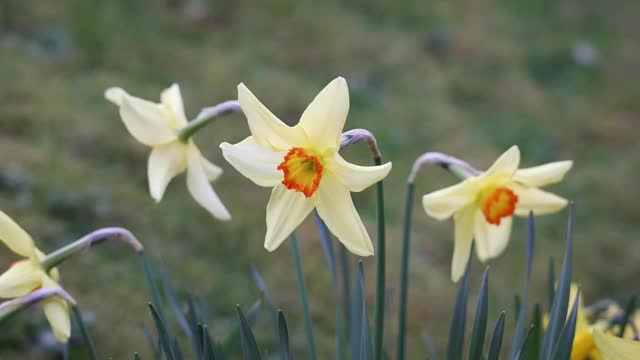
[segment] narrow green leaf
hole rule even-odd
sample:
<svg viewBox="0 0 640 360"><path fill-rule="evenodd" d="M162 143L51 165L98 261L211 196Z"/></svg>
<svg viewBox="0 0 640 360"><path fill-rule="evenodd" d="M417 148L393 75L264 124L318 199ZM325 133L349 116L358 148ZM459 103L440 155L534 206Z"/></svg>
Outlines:
<svg viewBox="0 0 640 360"><path fill-rule="evenodd" d="M89 354L91 360L97 360L98 358L94 343L90 335L82 317L81 311L77 305L73 305L71 306L75 321L79 328L85 345Z"/></svg>
<svg viewBox="0 0 640 360"><path fill-rule="evenodd" d="M260 360L261 358L260 352L254 337L251 327L248 322L241 310L238 304L237 310L240 322L241 336L241 344L243 356L243 359L248 360Z"/></svg>
<svg viewBox="0 0 640 360"><path fill-rule="evenodd" d="M436 349L433 340L429 334L424 331L421 333L421 337L427 353L426 358L428 360L437 360Z"/></svg>
<svg viewBox="0 0 640 360"><path fill-rule="evenodd" d="M402 251L400 277L400 296L399 305L398 326L397 349L397 360L404 360L405 354L405 344L406 314L408 285L410 245L411 223L414 193L415 185L411 181L407 186L405 201L404 218L403 225Z"/></svg>
<svg viewBox="0 0 640 360"><path fill-rule="evenodd" d="M365 284L364 271L362 261L358 261L358 273L357 275L360 299L358 299L361 305L361 328L360 353L359 360L371 360L374 358L370 331L366 305L365 288Z"/></svg>
<svg viewBox="0 0 640 360"><path fill-rule="evenodd" d="M252 277L256 285L259 289L267 305L267 307L271 316L273 325L275 330L278 331L278 310L275 306L272 300L262 276L261 275L255 266L252 265L251 268Z"/></svg>
<svg viewBox="0 0 640 360"><path fill-rule="evenodd" d="M299 250L297 238L295 232L292 232L290 238L295 270L296 280L298 285L300 301L302 306L303 317L305 326L305 331L307 339L307 346L309 359L314 360L317 358L316 354L315 337L314 339L312 320L310 314L308 303L306 287L304 279L304 274L302 268L302 263Z"/></svg>
<svg viewBox="0 0 640 360"><path fill-rule="evenodd" d="M156 308L153 304L149 303L148 305L152 314L156 327L158 333L161 346L166 356L167 360L176 360L173 351L173 345L169 336L166 325L164 321L160 316Z"/></svg>
<svg viewBox="0 0 640 360"><path fill-rule="evenodd" d="M175 357L176 360L184 360L183 355L179 345L177 339L174 339L172 345L172 347Z"/></svg>
<svg viewBox="0 0 640 360"><path fill-rule="evenodd" d="M227 336L224 342L223 348L227 351L231 352L239 346L241 342L241 327L239 322ZM262 304L262 299L257 299L246 314L245 318L246 318L250 326L254 325L257 319L258 314Z"/></svg>
<svg viewBox="0 0 640 360"><path fill-rule="evenodd" d="M553 360L569 360L571 356L571 352L572 350L577 318L577 313L579 305L580 290L579 290L575 297L571 312L564 326L557 343L554 353Z"/></svg>
<svg viewBox="0 0 640 360"><path fill-rule="evenodd" d="M377 233L376 276L375 308L374 317L374 339L373 341L375 360L382 360L383 353L384 317L386 290L386 240L384 202L383 180L376 182L377 214ZM373 158L376 165L381 165L382 161L380 156L378 155Z"/></svg>
<svg viewBox="0 0 640 360"><path fill-rule="evenodd" d="M572 268L572 233L573 211L573 204L571 204L569 210L569 218L568 233L565 252L561 271L557 289L553 301L550 313L549 321L546 332L544 337L542 350L541 359L551 359L567 316L567 311L570 291Z"/></svg>
<svg viewBox="0 0 640 360"><path fill-rule="evenodd" d="M172 285L168 276L166 272L161 269L159 272L164 294L167 300L180 327L185 334L191 341L193 338L193 333L186 318L179 300L174 287Z"/></svg>
<svg viewBox="0 0 640 360"><path fill-rule="evenodd" d="M356 266L355 281L352 291L350 309L350 325L351 323L350 331L351 359L359 359L361 352L363 312L362 308L364 296L358 273L358 267Z"/></svg>
<svg viewBox="0 0 640 360"><path fill-rule="evenodd" d="M549 263L548 278L548 307L549 311L551 310L555 293L555 285L556 287L555 278L555 263L553 259L550 259Z"/></svg>
<svg viewBox="0 0 640 360"><path fill-rule="evenodd" d="M471 264L471 253L460 285L454 309L449 332L449 339L447 351L447 360L461 360L463 351L465 330L467 304L469 285L469 276Z"/></svg>
<svg viewBox="0 0 640 360"><path fill-rule="evenodd" d="M487 360L498 360L500 354L504 333L505 317L505 313L503 310L494 328L489 349Z"/></svg>
<svg viewBox="0 0 640 360"><path fill-rule="evenodd" d="M282 360L289 360L291 359L290 355L289 338L287 325L284 313L280 310L278 313L279 325L279 334L280 348L281 356Z"/></svg>
<svg viewBox="0 0 640 360"><path fill-rule="evenodd" d="M514 358L514 360L521 360L526 348L531 335L534 329L533 325L531 325L525 336L524 341L521 348L518 351Z"/></svg>
<svg viewBox="0 0 640 360"><path fill-rule="evenodd" d="M623 337L625 329L627 326L631 317L635 310L636 296L634 296L636 295L632 296L627 304L620 326L620 328L617 335L619 337Z"/></svg>
<svg viewBox="0 0 640 360"><path fill-rule="evenodd" d="M483 352L486 332L488 305L488 275L489 267L486 267L484 272L478 297L476 304L476 308L473 325L468 356L468 360L481 360L483 357Z"/></svg>
<svg viewBox="0 0 640 360"><path fill-rule="evenodd" d="M540 350L540 341L542 337L542 313L540 303L535 303L532 316L532 327L530 337L525 350L526 359L531 360L535 360L539 358Z"/></svg>
<svg viewBox="0 0 640 360"><path fill-rule="evenodd" d="M207 325L200 325L201 332L202 344L202 355L204 360L208 360L221 359L221 356L215 356L216 352L210 335L208 329Z"/></svg>
<svg viewBox="0 0 640 360"><path fill-rule="evenodd" d="M149 345L153 352L153 358L157 360L159 360L162 358L161 351L161 347L159 339L158 340L154 339L154 337L146 326L142 325L141 328L142 331L149 344Z"/></svg>

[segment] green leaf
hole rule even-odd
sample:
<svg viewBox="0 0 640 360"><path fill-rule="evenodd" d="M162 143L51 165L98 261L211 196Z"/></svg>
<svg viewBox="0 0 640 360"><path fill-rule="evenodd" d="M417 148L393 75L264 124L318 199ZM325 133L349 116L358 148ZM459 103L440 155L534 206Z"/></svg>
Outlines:
<svg viewBox="0 0 640 360"><path fill-rule="evenodd" d="M290 236L292 255L294 262L296 281L298 285L299 295L300 301L301 303L305 328L305 332L307 339L308 357L312 360L316 360L317 357L316 352L315 338L313 332L313 325L309 309L307 293L302 266L302 261L300 255L297 237L294 230Z"/></svg>
<svg viewBox="0 0 640 360"><path fill-rule="evenodd" d="M636 296L635 295L630 298L630 299L626 306L624 314L621 322L619 331L617 335L619 337L623 337L625 329L626 328L633 313L634 313L636 300Z"/></svg>
<svg viewBox="0 0 640 360"><path fill-rule="evenodd" d="M243 356L243 359L248 360L260 360L261 358L260 352L254 337L251 327L248 322L241 310L238 304L237 310L240 322L241 336L241 344Z"/></svg>
<svg viewBox="0 0 640 360"><path fill-rule="evenodd" d="M415 186L413 182L408 182L405 199L405 203L403 224L402 251L400 277L400 296L399 305L398 324L397 347L397 359L403 360L405 356L405 347L406 311L408 287L409 275L410 244L411 226L412 212L414 200L414 192Z"/></svg>
<svg viewBox="0 0 640 360"><path fill-rule="evenodd" d="M421 335L422 340L424 345L427 352L426 359L429 360L436 360L437 358L434 342L429 334L425 332L422 332Z"/></svg>
<svg viewBox="0 0 640 360"><path fill-rule="evenodd" d="M358 300L360 304L361 322L361 328L360 332L361 336L360 343L360 349L359 360L373 360L373 351L369 326L369 324L366 306L365 289L365 284L364 271L362 261L358 261L358 274L357 272L358 287L360 288Z"/></svg>
<svg viewBox="0 0 640 360"><path fill-rule="evenodd" d="M141 360L141 359L140 355L136 352L135 354L134 352L134 360Z"/></svg>
<svg viewBox="0 0 640 360"><path fill-rule="evenodd" d="M289 339L288 330L286 320L283 312L281 310L278 312L279 328L279 334L280 348L281 356L282 360L290 360L290 356Z"/></svg>
<svg viewBox="0 0 640 360"><path fill-rule="evenodd" d="M488 275L489 267L486 267L484 272L478 297L476 304L476 309L472 331L468 356L468 360L481 360L483 357L483 352L486 332L488 305Z"/></svg>
<svg viewBox="0 0 640 360"><path fill-rule="evenodd" d="M256 285L259 289L267 305L267 307L272 318L272 320L275 330L278 331L278 309L274 305L262 276L261 275L255 266L252 265L251 268L252 277Z"/></svg>
<svg viewBox="0 0 640 360"><path fill-rule="evenodd" d="M521 348L520 348L514 358L514 360L520 360L522 357L524 353L527 346L529 340L534 329L532 325L527 332L525 336L524 341Z"/></svg>
<svg viewBox="0 0 640 360"><path fill-rule="evenodd" d="M505 313L503 310L495 326L491 340L487 360L498 360L500 354L504 333L505 317Z"/></svg>
<svg viewBox="0 0 640 360"><path fill-rule="evenodd" d="M447 352L447 360L461 360L463 351L465 330L466 315L468 295L469 285L469 276L471 264L471 253L460 285L454 309L449 332L449 338Z"/></svg>
<svg viewBox="0 0 640 360"><path fill-rule="evenodd" d="M554 353L553 360L570 360L571 354L575 332L577 317L577 313L579 305L580 290L578 290L573 305L572 310L564 326L557 343Z"/></svg>
<svg viewBox="0 0 640 360"><path fill-rule="evenodd" d="M551 359L552 355L560 336L562 329L566 319L570 291L572 268L572 233L573 211L573 204L571 204L569 210L569 217L568 232L565 252L561 271L557 289L554 296L550 314L548 326L544 337L542 350L541 359Z"/></svg>
<svg viewBox="0 0 640 360"><path fill-rule="evenodd" d="M525 351L526 356L525 358L529 360L535 360L539 358L540 348L540 342L542 335L542 313L540 304L536 303L533 310L532 319L532 327L531 332Z"/></svg>
<svg viewBox="0 0 640 360"><path fill-rule="evenodd" d="M548 308L550 312L550 308L551 309L555 292L555 263L553 259L550 259L549 263L548 276Z"/></svg>
<svg viewBox="0 0 640 360"><path fill-rule="evenodd" d="M174 354L173 349L173 345L170 337L167 331L166 325L164 321L160 316L155 306L151 302L148 305L152 314L156 327L158 333L161 346L166 356L167 360L177 360Z"/></svg>

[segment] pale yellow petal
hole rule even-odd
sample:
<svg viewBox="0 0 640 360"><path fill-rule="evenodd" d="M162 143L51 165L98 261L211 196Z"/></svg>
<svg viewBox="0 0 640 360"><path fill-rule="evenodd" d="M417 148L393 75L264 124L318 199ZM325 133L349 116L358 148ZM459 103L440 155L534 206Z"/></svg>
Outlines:
<svg viewBox="0 0 640 360"><path fill-rule="evenodd" d="M163 91L161 95L161 101L167 108L173 116L171 119L171 123L172 127L176 128L181 127L187 124L187 119L185 113L183 102L179 86L178 84L173 84L168 88Z"/></svg>
<svg viewBox="0 0 640 360"><path fill-rule="evenodd" d="M640 355L640 341L636 341L617 337L613 335L607 334L599 330L594 330L593 334L597 349L599 350L601 359L604 360L637 360Z"/></svg>
<svg viewBox="0 0 640 360"><path fill-rule="evenodd" d="M157 202L161 201L167 186L172 179L186 169L187 165L187 147L183 144L177 141L164 145L160 145L153 148L148 161L148 181L150 193L153 199Z"/></svg>
<svg viewBox="0 0 640 360"><path fill-rule="evenodd" d="M571 161L559 161L538 166L516 170L513 180L527 186L534 187L539 187L560 182L571 168L574 163Z"/></svg>
<svg viewBox="0 0 640 360"><path fill-rule="evenodd" d="M516 207L515 214L519 216L528 216L529 211L533 211L534 215L542 215L556 212L561 210L568 205L568 201L567 200L554 194L535 188L529 188L521 186L511 186L512 189L518 197L518 201Z"/></svg>
<svg viewBox="0 0 640 360"><path fill-rule="evenodd" d="M238 171L243 175L258 185L266 187L272 187L283 181L283 172L277 169L278 165L283 161L287 151L276 152L269 147L265 147L257 144L251 135L241 142L233 145L228 143L222 143L220 146L222 150L224 158Z"/></svg>
<svg viewBox="0 0 640 360"><path fill-rule="evenodd" d="M291 127L285 124L268 110L250 91L243 83L238 86L238 97L242 110L246 116L251 133L257 144L278 151L285 151L295 146L305 146L307 141L304 130L300 127Z"/></svg>
<svg viewBox="0 0 640 360"><path fill-rule="evenodd" d="M385 178L391 170L392 166L391 162L378 166L360 166L349 163L336 152L332 159L329 160L325 166L331 172L352 192L359 192L367 188Z"/></svg>
<svg viewBox="0 0 640 360"><path fill-rule="evenodd" d="M15 262L10 268L0 275L0 298L13 298L23 296L41 286L42 277L44 274L38 264L30 259L28 259Z"/></svg>
<svg viewBox="0 0 640 360"><path fill-rule="evenodd" d="M452 279L455 283L463 276L468 262L471 250L474 230L474 217L476 209L471 206L469 206L457 212L454 216L454 248L451 272Z"/></svg>
<svg viewBox="0 0 640 360"><path fill-rule="evenodd" d="M512 146L496 160L488 170L484 174L484 176L501 175L512 175L518 168L520 161L520 151L518 146Z"/></svg>
<svg viewBox="0 0 640 360"><path fill-rule="evenodd" d="M449 218L457 211L475 201L479 193L476 178L470 178L458 184L430 193L424 196L422 201L424 209L428 215L438 220L443 220Z"/></svg>
<svg viewBox="0 0 640 360"><path fill-rule="evenodd" d="M500 225L489 224L480 210L476 210L474 226L475 247L478 258L483 262L495 258L501 254L508 244L510 236L512 224L512 217L502 218Z"/></svg>
<svg viewBox="0 0 640 360"><path fill-rule="evenodd" d="M198 149L194 145L190 145L188 153L187 185L190 193L197 203L209 211L215 217L221 220L230 220L231 216L213 189L210 183L202 163L202 157Z"/></svg>
<svg viewBox="0 0 640 360"><path fill-rule="evenodd" d="M328 84L315 98L306 109L302 115L299 123L305 131L314 147L319 149L321 152L327 149L339 149L339 142L349 109L349 94L347 84L344 78L338 77Z"/></svg>
<svg viewBox="0 0 640 360"><path fill-rule="evenodd" d="M319 215L324 221L328 228L349 251L359 256L370 256L374 254L374 249L371 240L363 223L354 205L349 191L333 174L327 173L323 177L317 192L318 201L317 204L317 210Z"/></svg>
<svg viewBox="0 0 640 360"><path fill-rule="evenodd" d="M170 121L172 116L163 106L131 96L125 96L122 100L122 104L120 108L120 115L124 123L130 134L143 144L151 146L165 144L173 141L177 139L177 133L171 128Z"/></svg>
<svg viewBox="0 0 640 360"><path fill-rule="evenodd" d="M123 99L127 96L129 96L127 92L121 88L117 87L110 87L112 88L108 88L105 92L105 98L114 104L121 107Z"/></svg>
<svg viewBox="0 0 640 360"><path fill-rule="evenodd" d="M0 240L11 250L17 254L26 257L30 257L34 255L35 246L31 237L16 223L7 215L4 212L0 211Z"/></svg>
<svg viewBox="0 0 640 360"><path fill-rule="evenodd" d="M206 158L202 157L201 160L203 169L209 181L214 181L218 179L223 173L223 169L220 167L214 164Z"/></svg>
<svg viewBox="0 0 640 360"><path fill-rule="evenodd" d="M315 206L315 197L307 198L303 193L287 189L283 184L278 184L273 189L266 210L266 224L267 228L264 246L269 251L273 251L278 248L283 241L290 235L307 216Z"/></svg>
<svg viewBox="0 0 640 360"><path fill-rule="evenodd" d="M59 297L56 296L43 300L42 304L45 315L52 328L54 334L58 341L62 342L66 342L69 338L71 334L71 328L69 312L69 306L65 300ZM43 288L60 287L57 283L45 276L43 280Z"/></svg>

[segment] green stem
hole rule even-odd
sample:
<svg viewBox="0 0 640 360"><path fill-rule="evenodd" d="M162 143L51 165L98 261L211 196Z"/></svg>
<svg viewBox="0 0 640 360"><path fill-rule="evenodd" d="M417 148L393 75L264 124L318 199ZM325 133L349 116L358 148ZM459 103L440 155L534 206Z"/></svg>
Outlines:
<svg viewBox="0 0 640 360"><path fill-rule="evenodd" d="M398 337L397 340L397 360L403 360L405 352L405 339L406 317L406 311L408 284L409 252L410 254L410 234L413 200L415 186L412 182L408 183L405 202L405 212L403 226L402 251L401 264L400 292L399 309Z"/></svg>
<svg viewBox="0 0 640 360"><path fill-rule="evenodd" d="M316 360L316 350L312 322L309 311L307 296L299 250L297 238L294 231L290 237L295 269L297 283L298 285L300 300L302 304L303 315L308 346L309 359Z"/></svg>
<svg viewBox="0 0 640 360"><path fill-rule="evenodd" d="M374 320L374 356L376 360L381 360L383 357L382 351L383 345L384 321L385 295L385 268L386 264L385 235L385 221L384 208L383 181L381 180L376 184L377 202L377 253L376 294ZM373 158L376 165L381 165L382 161L380 155Z"/></svg>
<svg viewBox="0 0 640 360"><path fill-rule="evenodd" d="M80 329L84 344L85 344L88 349L90 355L90 359L97 360L98 358L96 351L95 346L90 336L83 319L82 320L82 315L80 309L76 304L71 306L74 317L77 324Z"/></svg>
<svg viewBox="0 0 640 360"><path fill-rule="evenodd" d="M225 101L217 105L203 109L197 117L181 129L178 136L179 140L186 143L194 134L207 125L219 116L236 112L241 112L241 110L239 102L235 100L228 100L230 101Z"/></svg>

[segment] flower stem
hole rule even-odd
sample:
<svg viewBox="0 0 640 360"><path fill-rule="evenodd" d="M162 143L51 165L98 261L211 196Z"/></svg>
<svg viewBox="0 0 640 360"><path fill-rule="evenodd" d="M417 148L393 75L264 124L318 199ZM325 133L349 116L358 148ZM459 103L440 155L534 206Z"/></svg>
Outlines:
<svg viewBox="0 0 640 360"><path fill-rule="evenodd" d="M294 231L290 237L295 269L297 283L298 285L300 300L302 304L303 315L308 346L309 359L313 360L317 359L316 355L315 338L314 340L312 321L310 316L307 298L307 294L304 279L297 238Z"/></svg>
<svg viewBox="0 0 640 360"><path fill-rule="evenodd" d="M385 284L386 251L385 246L385 224L383 186L383 181L381 180L376 184L377 202L377 251L376 294L374 320L374 356L376 360L379 360L383 358L382 350L383 346L385 296L386 289ZM381 165L382 161L379 153L378 156L374 156L374 161L376 165Z"/></svg>
<svg viewBox="0 0 640 360"><path fill-rule="evenodd" d="M409 263L410 241L410 234L413 200L415 186L412 182L408 182L405 203L403 229L402 247L401 268L400 289L399 312L398 328L397 349L397 360L404 360L405 340L406 314L406 309L408 285L408 271Z"/></svg>
<svg viewBox="0 0 640 360"><path fill-rule="evenodd" d="M218 117L224 115L237 112L242 112L239 102L235 100L228 100L217 105L205 108L200 112L196 118L191 121L179 131L178 137L180 141L187 142L191 136L192 136L201 129L206 126L212 121Z"/></svg>
<svg viewBox="0 0 640 360"><path fill-rule="evenodd" d="M98 359L94 343L91 338L85 324L80 310L77 305L71 305L73 315L82 335L83 341L88 349L90 355L90 359L94 360Z"/></svg>

